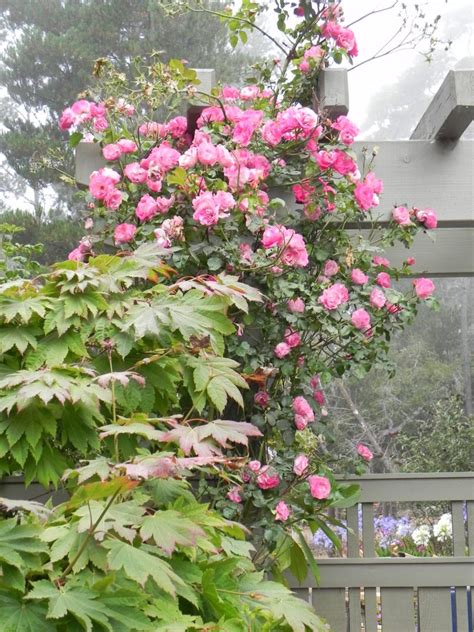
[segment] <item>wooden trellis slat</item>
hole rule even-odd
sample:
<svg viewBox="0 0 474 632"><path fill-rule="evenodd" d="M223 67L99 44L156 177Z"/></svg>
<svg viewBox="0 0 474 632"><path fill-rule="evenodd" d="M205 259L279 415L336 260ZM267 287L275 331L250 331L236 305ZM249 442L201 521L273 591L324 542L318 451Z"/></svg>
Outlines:
<svg viewBox="0 0 474 632"><path fill-rule="evenodd" d="M419 588L418 593L419 627L421 632L451 632L452 628L451 603L450 591L445 588L438 588L432 587L430 588ZM461 630L458 632L465 632Z"/></svg>
<svg viewBox="0 0 474 632"><path fill-rule="evenodd" d="M321 589L312 591L312 604L319 616L320 616L330 624L331 632L347 632L348 626L346 592L345 588L337 589Z"/></svg>
<svg viewBox="0 0 474 632"><path fill-rule="evenodd" d="M415 620L413 604L414 604L414 593L413 588L382 588L381 592L382 622L383 632L415 632Z"/></svg>

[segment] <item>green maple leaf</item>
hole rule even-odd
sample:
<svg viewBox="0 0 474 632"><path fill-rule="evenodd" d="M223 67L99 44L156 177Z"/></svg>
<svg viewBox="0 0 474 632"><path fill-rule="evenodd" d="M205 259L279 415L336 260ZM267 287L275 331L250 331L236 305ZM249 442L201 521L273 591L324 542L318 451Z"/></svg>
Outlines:
<svg viewBox="0 0 474 632"><path fill-rule="evenodd" d="M235 369L238 367L238 363L230 359L203 354L197 357L191 356L184 356L183 361L192 369L195 389L197 393L205 393L218 410L222 413L226 405L229 397L243 408L243 399L239 389L248 389L247 383Z"/></svg>
<svg viewBox="0 0 474 632"><path fill-rule="evenodd" d="M103 546L109 550L107 557L110 570L119 570L123 569L124 573L131 579L144 586L149 576L153 579L159 588L174 596L176 593L176 586L183 585L183 582L179 576L174 573L169 564L144 550L118 540L108 540L104 542Z"/></svg>
<svg viewBox="0 0 474 632"><path fill-rule="evenodd" d="M111 632L113 632L113 629L109 622L107 607L98 600L93 592L81 587L71 587L67 584L66 586L58 588L52 583L46 580L42 580L32 583L33 589L26 595L26 599L41 600L47 600L48 604L47 619L61 619L69 613L79 621L87 632L93 632L93 622L97 622Z"/></svg>
<svg viewBox="0 0 474 632"><path fill-rule="evenodd" d="M51 632L51 625L46 620L47 609L45 605L26 602L9 594L0 591L0 608L3 632Z"/></svg>
<svg viewBox="0 0 474 632"><path fill-rule="evenodd" d="M0 330L0 353L5 353L15 347L22 356L28 347L36 348L37 344L35 336L36 331L32 328L20 327L10 327L2 326Z"/></svg>
<svg viewBox="0 0 474 632"><path fill-rule="evenodd" d="M3 295L0 299L0 316L4 317L6 324L17 318L25 324L29 322L33 314L36 314L42 318L45 314L46 308L44 304L44 298L40 296L31 296L20 299L16 298L9 298Z"/></svg>
<svg viewBox="0 0 474 632"><path fill-rule="evenodd" d="M157 546L170 556L178 546L195 546L198 538L206 536L204 530L194 522L177 511L173 510L166 510L164 511L157 511L153 516L149 516L144 519L140 532L141 537L146 541L152 538Z"/></svg>
<svg viewBox="0 0 474 632"><path fill-rule="evenodd" d="M239 583L239 591L242 591L241 600L253 607L268 609L276 619L285 621L294 632L307 632L308 628L312 632L330 632L329 626L319 617L315 613L308 603L297 597L293 593L280 583L261 580L261 572L244 575Z"/></svg>
<svg viewBox="0 0 474 632"><path fill-rule="evenodd" d="M113 504L108 510L96 529L96 533L101 535L111 530L115 531L119 536L131 542L133 542L137 530L133 527L142 523L145 508L132 501L124 501L124 502ZM105 502L91 501L87 506L83 506L74 512L74 515L80 518L77 524L77 531L80 533L87 532L90 528L101 516L105 506Z"/></svg>
<svg viewBox="0 0 474 632"><path fill-rule="evenodd" d="M39 539L40 531L39 525L18 524L16 519L0 520L0 560L21 570L26 566L26 561L31 562L31 554L36 555L47 551L46 545Z"/></svg>

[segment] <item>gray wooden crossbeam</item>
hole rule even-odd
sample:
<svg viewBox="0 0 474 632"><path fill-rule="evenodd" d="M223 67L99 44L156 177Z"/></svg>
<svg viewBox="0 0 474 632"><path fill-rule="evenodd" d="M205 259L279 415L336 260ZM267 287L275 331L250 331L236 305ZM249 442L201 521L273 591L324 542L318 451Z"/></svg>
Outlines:
<svg viewBox="0 0 474 632"><path fill-rule="evenodd" d="M474 69L458 69L449 71L438 91L434 97L411 135L411 139L438 140L449 140L454 141L458 140L474 118Z"/></svg>

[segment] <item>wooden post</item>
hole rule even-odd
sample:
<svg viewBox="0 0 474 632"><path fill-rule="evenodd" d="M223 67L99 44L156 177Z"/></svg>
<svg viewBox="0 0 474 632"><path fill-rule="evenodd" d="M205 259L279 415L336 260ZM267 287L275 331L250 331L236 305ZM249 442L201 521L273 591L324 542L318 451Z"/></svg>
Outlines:
<svg viewBox="0 0 474 632"><path fill-rule="evenodd" d="M189 134L193 135L196 129L196 123L203 109L209 105L209 103L201 94L197 94L188 104L187 111L187 130ZM193 69L197 72L197 77L200 82L198 88L199 92L205 93L210 95L212 90L216 83L215 70L213 69Z"/></svg>

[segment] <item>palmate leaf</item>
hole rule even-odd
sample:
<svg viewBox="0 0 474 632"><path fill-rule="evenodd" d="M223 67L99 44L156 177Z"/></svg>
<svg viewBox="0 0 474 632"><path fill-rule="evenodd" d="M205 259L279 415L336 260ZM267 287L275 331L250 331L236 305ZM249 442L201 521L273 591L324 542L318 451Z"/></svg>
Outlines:
<svg viewBox="0 0 474 632"><path fill-rule="evenodd" d="M9 323L16 318L25 324L29 322L33 314L44 317L46 309L44 296L33 296L26 297L12 298L4 296L0 296L0 317L3 317L6 323Z"/></svg>
<svg viewBox="0 0 474 632"><path fill-rule="evenodd" d="M90 380L90 371L81 367L65 365L64 366L33 371L21 370L10 374L0 379L0 388L11 392L0 398L0 410L10 412L15 404L18 411L29 405L33 400L38 399L47 404L55 399L63 404L67 401L75 403L81 402L85 407L98 408L99 401L110 402L111 396L110 391L99 386Z"/></svg>
<svg viewBox="0 0 474 632"><path fill-rule="evenodd" d="M176 420L170 420L166 423L173 426L172 430L164 433L161 440L165 442L173 442L178 443L183 452L187 455L192 451L199 456L208 456L221 453L220 447L225 448L229 447L229 442L244 445L248 445L248 436L261 436L261 432L252 424L245 422L239 422L227 420L217 420L198 426L185 425Z"/></svg>
<svg viewBox="0 0 474 632"><path fill-rule="evenodd" d="M99 523L94 535L99 540L103 539L104 534L112 530L121 537L132 543L137 531L134 527L142 524L146 509L133 501L126 501L111 505ZM85 533L90 529L91 525L96 523L104 510L106 503L92 500L85 506L79 507L73 514L80 519L76 526L79 533Z"/></svg>
<svg viewBox="0 0 474 632"><path fill-rule="evenodd" d="M199 356L184 356L183 361L192 371L195 389L196 393L206 394L217 409L222 413L227 403L229 397L243 408L243 399L239 389L248 389L248 384L236 370L238 363L230 359L202 354Z"/></svg>
<svg viewBox="0 0 474 632"><path fill-rule="evenodd" d="M128 577L143 586L149 577L153 579L158 587L164 591L174 596L176 593L176 586L183 585L183 581L172 569L168 563L151 554L142 548L135 547L130 544L116 540L108 540L104 542L103 546L109 550L107 558L111 570L123 570ZM154 550L151 546L149 550Z"/></svg>
<svg viewBox="0 0 474 632"><path fill-rule="evenodd" d="M35 525L19 524L15 518L0 521L0 560L21 570L25 564L24 557L25 555L31 563L31 555L37 555L47 551L46 545L39 539L40 527Z"/></svg>
<svg viewBox="0 0 474 632"><path fill-rule="evenodd" d="M285 622L293 632L330 632L329 625L317 616L309 604L294 595L286 587L279 583L270 581L262 581L261 573L250 573L243 576L239 583L239 591L242 591L240 598L252 607L268 609L273 615L277 619ZM225 599L225 594L220 593L221 597Z"/></svg>
<svg viewBox="0 0 474 632"><path fill-rule="evenodd" d="M37 341L34 334L38 333L35 329L26 327L2 326L0 330L0 353L5 353L15 347L22 356L30 345L34 350L37 346Z"/></svg>
<svg viewBox="0 0 474 632"><path fill-rule="evenodd" d="M164 511L157 511L153 516L149 516L144 519L140 532L141 537L146 541L152 538L157 546L170 556L178 546L194 546L198 538L206 536L204 530L191 520L179 512L174 510L166 510Z"/></svg>
<svg viewBox="0 0 474 632"><path fill-rule="evenodd" d="M46 620L47 609L46 605L26 602L19 597L14 596L10 593L0 591L0 607L2 632L51 632L51 625Z"/></svg>
<svg viewBox="0 0 474 632"><path fill-rule="evenodd" d="M107 630L113 632L113 628L110 623L108 617L108 609L97 597L93 592L82 587L71 587L68 583L63 587L57 588L53 583L46 580L42 580L32 583L33 589L26 595L26 599L35 600L47 601L48 605L47 616L48 619L60 619L66 616L68 613L74 616L82 625L86 632L93 632L93 622L99 623Z"/></svg>
<svg viewBox="0 0 474 632"><path fill-rule="evenodd" d="M262 302L262 296L257 289L248 285L239 282L238 277L225 274L220 274L213 278L207 277L199 277L195 279L185 280L178 281L177 285L184 291L194 288L202 290L203 287L212 292L214 296L225 297L229 303L234 305L246 313L248 312L248 302Z"/></svg>

